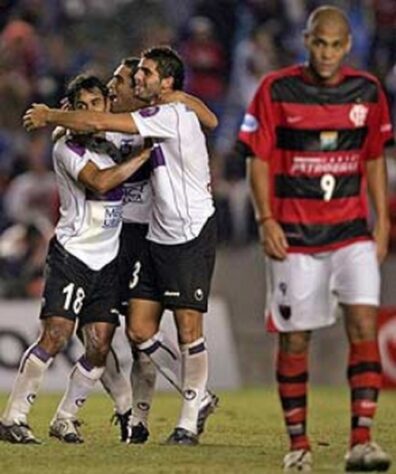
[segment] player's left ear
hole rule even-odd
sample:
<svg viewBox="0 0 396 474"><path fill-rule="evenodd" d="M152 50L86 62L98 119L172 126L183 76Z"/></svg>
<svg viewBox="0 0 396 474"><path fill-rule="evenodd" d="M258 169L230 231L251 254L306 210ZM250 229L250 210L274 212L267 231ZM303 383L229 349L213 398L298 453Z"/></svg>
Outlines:
<svg viewBox="0 0 396 474"><path fill-rule="evenodd" d="M349 33L348 37L345 51L345 53L346 55L350 53L352 46L352 37Z"/></svg>

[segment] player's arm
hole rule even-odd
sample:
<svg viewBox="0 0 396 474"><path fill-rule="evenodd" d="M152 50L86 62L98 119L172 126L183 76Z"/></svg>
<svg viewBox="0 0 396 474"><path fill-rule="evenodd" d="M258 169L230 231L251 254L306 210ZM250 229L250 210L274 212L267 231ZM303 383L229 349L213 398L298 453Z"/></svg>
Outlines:
<svg viewBox="0 0 396 474"><path fill-rule="evenodd" d="M101 194L105 193L117 186L123 182L137 171L150 157L151 149L145 149L135 157L120 164L104 169L100 169L91 160L85 165L78 175L78 180L90 189Z"/></svg>
<svg viewBox="0 0 396 474"><path fill-rule="evenodd" d="M366 161L366 171L368 190L376 215L376 220L374 230L374 236L377 246L377 254L378 260L381 264L383 262L388 252L389 237L390 231L390 220L388 206L388 186L386 162L384 156L382 156L377 159Z"/></svg>
<svg viewBox="0 0 396 474"><path fill-rule="evenodd" d="M202 126L210 130L215 129L218 125L218 120L216 115L207 107L203 101L196 97L188 94L183 91L171 91L161 96L161 102L163 103L180 102L184 104L195 112Z"/></svg>
<svg viewBox="0 0 396 474"><path fill-rule="evenodd" d="M87 110L69 111L50 108L43 104L33 104L31 108L27 110L23 118L23 124L26 130L30 131L50 125L61 126L68 129L81 132L90 132L109 131L122 132L131 134L138 133L133 117L128 113L114 114L105 112L85 111Z"/></svg>
<svg viewBox="0 0 396 474"><path fill-rule="evenodd" d="M265 253L272 258L282 260L286 258L288 245L285 235L281 227L272 214L270 199L270 174L268 162L262 160L257 157L252 157L247 160L247 173L251 191L252 199L255 210L256 221L258 225L260 240L264 248Z"/></svg>

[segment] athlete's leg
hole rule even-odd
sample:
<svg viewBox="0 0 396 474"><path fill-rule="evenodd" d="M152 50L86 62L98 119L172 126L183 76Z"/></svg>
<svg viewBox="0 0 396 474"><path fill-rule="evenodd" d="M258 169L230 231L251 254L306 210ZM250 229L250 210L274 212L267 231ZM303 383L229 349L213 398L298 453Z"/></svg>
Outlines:
<svg viewBox="0 0 396 474"><path fill-rule="evenodd" d="M61 317L53 316L44 320L42 332L38 341L28 348L22 357L17 377L5 411L3 415L3 423L8 424L16 421L26 423L28 414L33 404L42 381L45 372L58 352L63 349L73 333L74 325L74 321Z"/></svg>
<svg viewBox="0 0 396 474"><path fill-rule="evenodd" d="M35 400L43 379L44 374L50 365L53 359L56 355L65 345L72 335L74 326L74 321L66 319L62 317L53 316L44 320L42 333L38 341L25 351L21 361L18 373L0 424L0 439L7 442L27 444L27 443L39 443L33 434L28 424L27 419L30 410Z"/></svg>
<svg viewBox="0 0 396 474"><path fill-rule="evenodd" d="M195 444L198 442L197 433L198 435L197 427L198 415L201 401L205 394L208 376L208 355L204 338L203 337L203 314L199 311L192 309L175 309L174 314L178 332L179 343L181 351L182 365L182 380L183 402L177 428L167 441L172 444Z"/></svg>

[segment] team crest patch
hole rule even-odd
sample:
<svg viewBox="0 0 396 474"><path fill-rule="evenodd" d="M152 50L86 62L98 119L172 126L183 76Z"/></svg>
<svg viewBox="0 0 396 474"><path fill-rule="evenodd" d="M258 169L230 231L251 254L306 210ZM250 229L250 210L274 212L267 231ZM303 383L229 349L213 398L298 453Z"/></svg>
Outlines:
<svg viewBox="0 0 396 474"><path fill-rule="evenodd" d="M258 129L259 123L258 125L258 120L251 114L247 113L244 117L241 127L241 131L244 132L250 133L254 132Z"/></svg>
<svg viewBox="0 0 396 474"><path fill-rule="evenodd" d="M144 108L140 110L139 109L139 113L142 117L146 118L151 117L158 113L159 109L159 107L157 106L154 106L150 107Z"/></svg>
<svg viewBox="0 0 396 474"><path fill-rule="evenodd" d="M357 127L361 127L365 124L368 113L368 107L365 106L361 104L356 104L352 106L352 107L349 114L349 118L353 124Z"/></svg>
<svg viewBox="0 0 396 474"><path fill-rule="evenodd" d="M320 146L321 150L325 151L329 151L336 150L338 145L338 132L336 131L322 131L320 134Z"/></svg>

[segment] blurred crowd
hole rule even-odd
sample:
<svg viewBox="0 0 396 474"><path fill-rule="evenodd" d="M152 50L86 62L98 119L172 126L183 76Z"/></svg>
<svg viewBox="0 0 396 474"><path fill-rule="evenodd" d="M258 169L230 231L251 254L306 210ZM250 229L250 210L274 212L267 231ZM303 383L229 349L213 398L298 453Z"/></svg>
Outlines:
<svg viewBox="0 0 396 474"><path fill-rule="evenodd" d="M256 236L247 186L244 177L245 165L234 153L235 138L244 112L263 74L280 67L305 60L301 34L309 11L322 4L335 4L346 10L352 23L354 44L349 60L352 65L372 71L384 82L389 94L393 116L396 118L396 0L345 0L341 1L295 0L61 0L0 0L0 297L26 297L40 295L41 277L47 242L57 219L57 192L51 164L51 144L49 131L28 134L21 128L21 116L30 103L42 101L52 106L59 105L65 85L70 78L83 71L91 71L106 79L122 57L139 54L142 49L155 44L171 44L181 53L187 68L186 90L202 98L220 117L220 125L217 131L208 137L212 158L213 186L219 217L220 241L229 245L244 245ZM390 161L391 182L396 184L396 167ZM396 221L396 198L390 203Z"/></svg>

